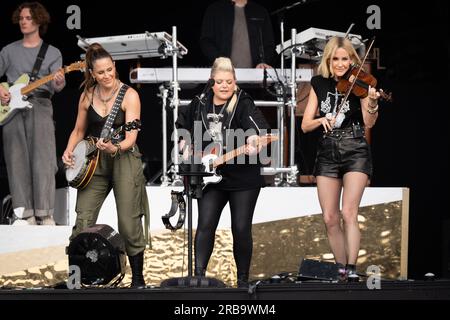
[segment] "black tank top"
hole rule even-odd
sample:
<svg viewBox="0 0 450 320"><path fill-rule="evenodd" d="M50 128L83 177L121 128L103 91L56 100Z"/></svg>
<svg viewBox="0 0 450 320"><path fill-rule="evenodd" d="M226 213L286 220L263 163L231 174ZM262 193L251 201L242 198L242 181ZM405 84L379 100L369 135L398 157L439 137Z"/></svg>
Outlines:
<svg viewBox="0 0 450 320"><path fill-rule="evenodd" d="M97 113L93 107L93 96L92 98L91 103L88 109L88 123L87 136L100 137L101 131L109 115L109 114L104 117L102 117ZM117 128L125 123L125 112L120 107L118 112L113 123L113 129Z"/></svg>

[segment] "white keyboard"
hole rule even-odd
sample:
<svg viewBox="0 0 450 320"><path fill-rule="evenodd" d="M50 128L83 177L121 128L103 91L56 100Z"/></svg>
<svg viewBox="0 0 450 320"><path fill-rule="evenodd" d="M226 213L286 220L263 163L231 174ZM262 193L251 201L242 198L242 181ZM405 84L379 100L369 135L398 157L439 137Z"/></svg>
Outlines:
<svg viewBox="0 0 450 320"><path fill-rule="evenodd" d="M172 68L135 68L130 73L130 83L157 83L170 82L173 80L172 73ZM178 68L178 82L194 84L199 83L206 83L210 76L210 68ZM262 84L264 79L264 73L263 69L247 68L236 68L236 74L237 82L243 84ZM308 68L296 69L296 82L309 82L313 74L313 70ZM278 81L274 69L266 69L267 73L266 79L267 83L273 83ZM289 82L290 76L290 70L285 70L286 75L283 76L280 69L277 69L278 75L282 81Z"/></svg>
<svg viewBox="0 0 450 320"><path fill-rule="evenodd" d="M304 50L300 50L300 54L296 56L306 59L316 60L320 59L327 41L332 37L336 36L341 37L345 37L345 32L340 32L316 28L312 27L301 32L296 35L296 44L302 44ZM359 50L365 47L361 35L349 34L348 36L356 50ZM283 49L291 45L291 39L284 42ZM276 52L280 53L282 49L281 43L276 48ZM288 56L292 55L291 54L290 50L286 50L284 54Z"/></svg>
<svg viewBox="0 0 450 320"><path fill-rule="evenodd" d="M86 38L79 37L78 44L79 47L86 51L89 46L94 43L99 43L108 51L115 60L121 60L143 58L160 57L164 56L164 47L172 44L172 36L165 32L153 32L155 33L145 32L147 33L125 35L109 36L104 37ZM188 50L181 43L177 42L177 46L179 50L179 56L187 54Z"/></svg>

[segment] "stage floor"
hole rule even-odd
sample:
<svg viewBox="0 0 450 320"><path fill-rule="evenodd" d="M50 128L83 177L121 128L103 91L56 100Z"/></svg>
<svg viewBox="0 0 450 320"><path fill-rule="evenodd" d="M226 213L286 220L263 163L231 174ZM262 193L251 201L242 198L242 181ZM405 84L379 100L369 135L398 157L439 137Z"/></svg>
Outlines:
<svg viewBox="0 0 450 320"><path fill-rule="evenodd" d="M369 289L365 280L357 283L337 283L306 281L295 283L276 284L264 283L253 285L248 289L234 288L199 288L157 287L142 289L111 288L67 289L44 288L26 289L20 290L7 288L0 290L0 300L86 300L212 300L275 300L279 301L284 300L446 300L450 299L450 280L415 281L411 280L405 281L385 281L381 280L379 289Z"/></svg>

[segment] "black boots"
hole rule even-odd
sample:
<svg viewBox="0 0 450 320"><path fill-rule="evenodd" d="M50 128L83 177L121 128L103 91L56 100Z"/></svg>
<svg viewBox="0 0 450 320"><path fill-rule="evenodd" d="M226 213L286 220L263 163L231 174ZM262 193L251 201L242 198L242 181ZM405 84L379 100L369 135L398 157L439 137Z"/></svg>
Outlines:
<svg viewBox="0 0 450 320"><path fill-rule="evenodd" d="M143 274L143 273L144 251L141 252L134 256L128 256L129 262L131 267L132 275L132 282L130 288L139 289L145 288L145 281L143 275Z"/></svg>
<svg viewBox="0 0 450 320"><path fill-rule="evenodd" d="M248 277L249 277L248 273L238 273L237 276L237 287L240 288L248 288Z"/></svg>
<svg viewBox="0 0 450 320"><path fill-rule="evenodd" d="M202 268L198 268L196 267L194 271L194 276L201 277L205 277L206 271L206 269Z"/></svg>

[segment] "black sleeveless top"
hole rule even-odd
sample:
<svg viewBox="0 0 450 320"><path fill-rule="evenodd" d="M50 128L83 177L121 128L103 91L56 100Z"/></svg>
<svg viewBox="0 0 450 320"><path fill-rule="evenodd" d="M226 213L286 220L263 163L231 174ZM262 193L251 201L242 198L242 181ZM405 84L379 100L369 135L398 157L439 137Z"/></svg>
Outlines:
<svg viewBox="0 0 450 320"><path fill-rule="evenodd" d="M88 128L86 134L87 136L100 137L101 132L106 121L109 115L109 114L104 117L100 116L95 110L93 106L93 96L91 102L91 103L88 109L88 116L87 114L88 122ZM120 107L113 123L112 129L116 129L125 123L125 112Z"/></svg>

